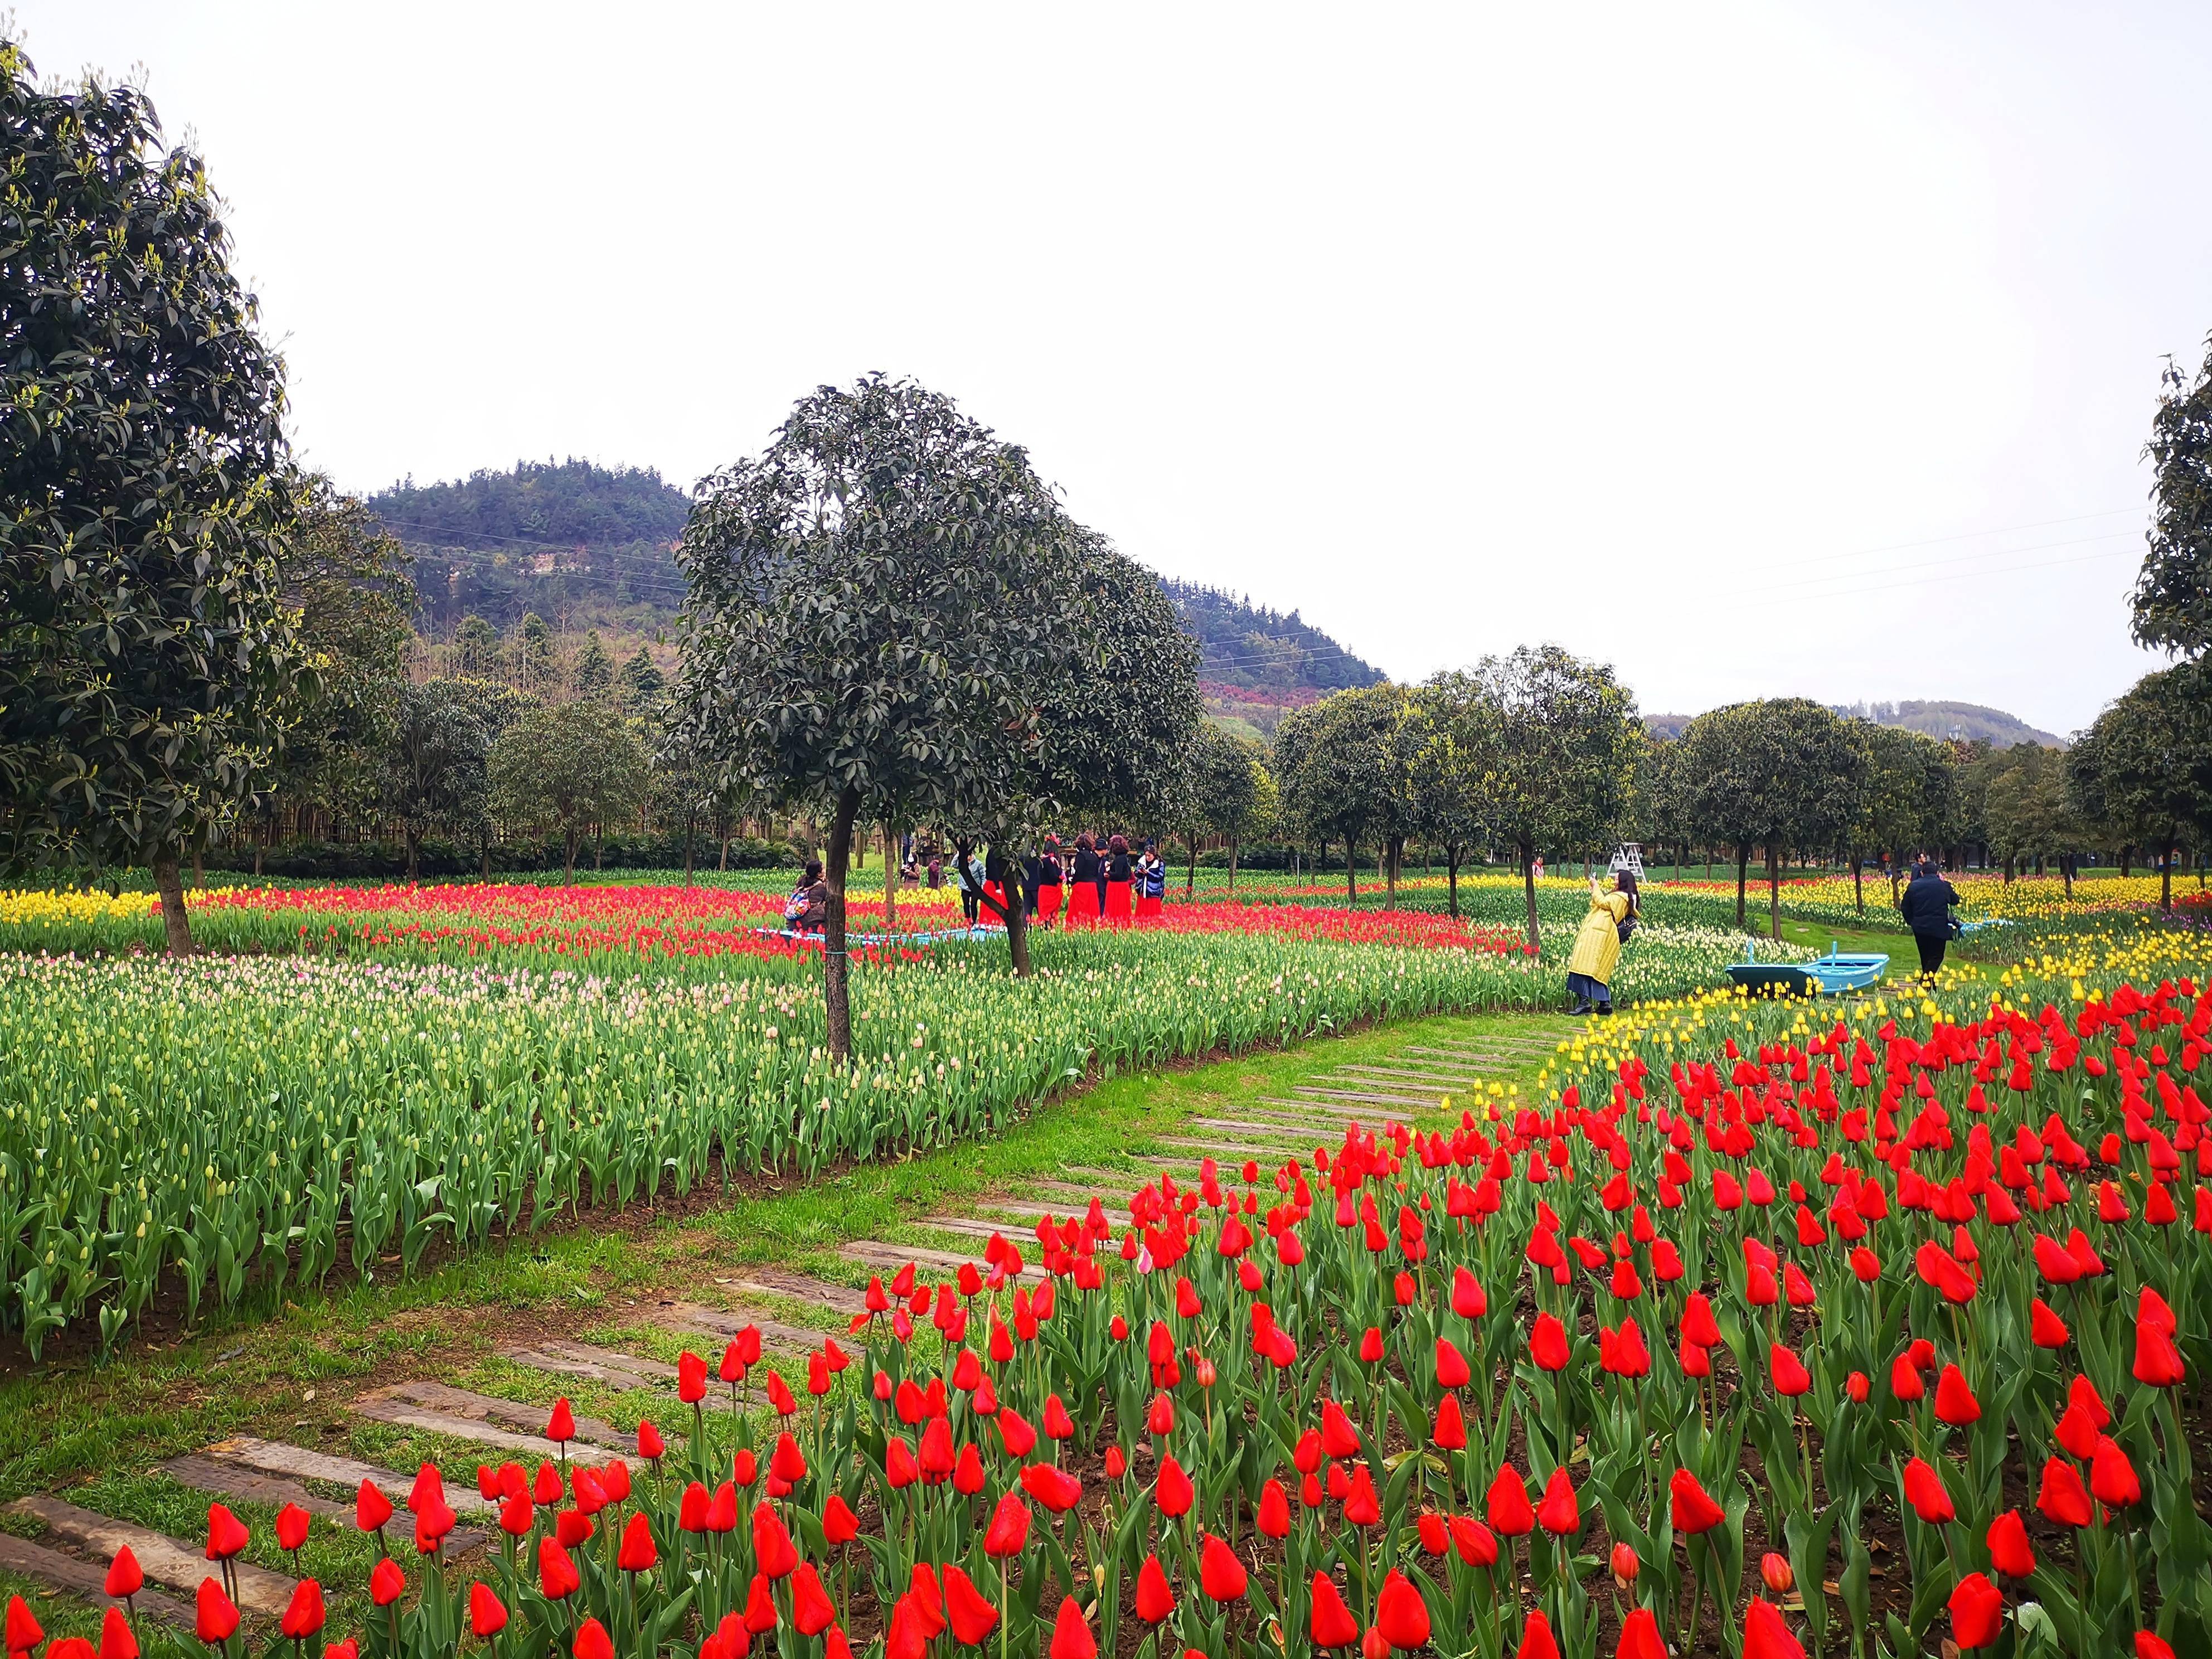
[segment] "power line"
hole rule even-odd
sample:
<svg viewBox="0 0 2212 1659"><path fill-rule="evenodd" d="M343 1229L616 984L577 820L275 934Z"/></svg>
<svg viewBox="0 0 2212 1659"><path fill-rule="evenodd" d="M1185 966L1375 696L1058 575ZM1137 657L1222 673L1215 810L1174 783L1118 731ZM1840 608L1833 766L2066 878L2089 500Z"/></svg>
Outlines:
<svg viewBox="0 0 2212 1659"><path fill-rule="evenodd" d="M1939 567L1987 558L2002 557L2062 547L2076 546L2120 537L2134 537L2138 532L2128 529L2019 547L1986 550L1943 559L1911 562L1857 572L1843 572L1800 578L1790 581L1764 584L1767 587L1795 587L1829 582L1850 582L1873 576Z"/></svg>
<svg viewBox="0 0 2212 1659"><path fill-rule="evenodd" d="M1908 581L1878 585L1871 587L1844 589L1830 594L1810 596L1817 599L1840 599L1867 593L1923 586L1947 580L1984 579L2132 555L2132 549L2116 549L2097 553L1995 569L1957 572ZM1784 595L1773 598L1761 597L1752 601L1754 605L1764 607L1783 603L1804 603L1803 597Z"/></svg>

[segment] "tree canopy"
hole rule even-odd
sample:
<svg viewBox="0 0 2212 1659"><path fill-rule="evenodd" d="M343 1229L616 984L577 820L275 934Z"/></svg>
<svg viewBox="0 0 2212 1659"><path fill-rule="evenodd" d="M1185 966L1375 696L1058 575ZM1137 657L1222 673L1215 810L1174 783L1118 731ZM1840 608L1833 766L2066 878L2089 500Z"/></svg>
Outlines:
<svg viewBox="0 0 2212 1659"><path fill-rule="evenodd" d="M2154 470L2152 522L2146 537L2149 546L2132 595L2133 636L2139 644L2194 658L2212 646L2212 340L2208 340L2206 357L2192 381L2169 362L2145 455Z"/></svg>
<svg viewBox="0 0 2212 1659"><path fill-rule="evenodd" d="M0 185L0 490L9 507L0 524L0 793L8 814L0 858L14 866L55 860L149 861L155 871L173 951L191 949L177 871L179 854L216 839L234 821L279 748L293 700L315 686L283 601L283 562L298 503L287 463L282 362L258 337L256 304L233 274L220 205L198 156L164 147L155 111L139 90L87 80L73 90L43 91L19 45L0 40L0 125L10 164Z"/></svg>
<svg viewBox="0 0 2212 1659"><path fill-rule="evenodd" d="M583 701L531 708L491 744L487 766L494 811L516 823L552 828L562 836L565 850L564 882L573 881L576 855L583 834L633 813L645 799L649 784L649 762L645 751L618 713L603 702Z"/></svg>
<svg viewBox="0 0 2212 1659"><path fill-rule="evenodd" d="M2075 804L2099 817L2117 835L2157 853L2165 876L2161 903L2171 908L2172 853L2178 844L2212 835L2212 664L2191 661L2146 676L2105 710L2067 757Z"/></svg>
<svg viewBox="0 0 2212 1659"><path fill-rule="evenodd" d="M850 1051L843 884L856 821L978 823L1019 796L1045 741L1042 710L1074 674L1099 668L1096 642L1040 601L1084 550L1082 538L1025 455L926 387L876 374L848 388L823 387L797 405L761 457L740 460L706 480L678 553L692 586L684 643L683 698L708 714L698 723L722 766L754 781L780 803L817 810L830 821L825 983L831 1054L842 1062Z"/></svg>

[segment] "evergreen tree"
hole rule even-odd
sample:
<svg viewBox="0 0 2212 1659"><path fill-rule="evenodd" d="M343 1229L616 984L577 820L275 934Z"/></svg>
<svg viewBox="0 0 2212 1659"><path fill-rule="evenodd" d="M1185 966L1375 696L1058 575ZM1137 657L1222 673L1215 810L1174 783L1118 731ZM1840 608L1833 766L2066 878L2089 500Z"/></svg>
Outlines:
<svg viewBox="0 0 2212 1659"><path fill-rule="evenodd" d="M515 652L517 677L522 690L541 697L551 691L560 679L559 665L550 629L542 617L533 611L526 613L520 623Z"/></svg>
<svg viewBox="0 0 2212 1659"><path fill-rule="evenodd" d="M597 699L605 696L612 688L614 675L612 661L601 641L596 629L588 632L584 647L573 665L570 677L571 687L579 697Z"/></svg>

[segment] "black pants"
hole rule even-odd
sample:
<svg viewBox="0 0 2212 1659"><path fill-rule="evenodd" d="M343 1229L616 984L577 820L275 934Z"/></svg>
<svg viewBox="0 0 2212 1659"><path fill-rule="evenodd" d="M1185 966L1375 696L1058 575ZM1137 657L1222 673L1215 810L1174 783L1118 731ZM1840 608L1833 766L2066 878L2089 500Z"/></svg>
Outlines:
<svg viewBox="0 0 2212 1659"><path fill-rule="evenodd" d="M1947 935L1915 934L1923 973L1931 975L1942 968L1948 939Z"/></svg>
<svg viewBox="0 0 2212 1659"><path fill-rule="evenodd" d="M976 922L979 911L979 900L975 893L963 885L961 893L962 905L965 919L971 926Z"/></svg>

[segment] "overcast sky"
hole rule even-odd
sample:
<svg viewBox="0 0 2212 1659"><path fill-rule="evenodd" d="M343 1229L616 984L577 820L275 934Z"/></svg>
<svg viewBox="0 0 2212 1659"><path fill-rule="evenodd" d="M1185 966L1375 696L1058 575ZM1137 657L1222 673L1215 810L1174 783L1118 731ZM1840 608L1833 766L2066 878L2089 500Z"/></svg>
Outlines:
<svg viewBox="0 0 2212 1659"><path fill-rule="evenodd" d="M678 483L757 448L798 396L874 368L918 377L1031 452L1079 515L1162 571L1304 615L1401 679L1544 639L1614 663L1647 712L1691 712L1750 695L1968 699L2068 732L2158 661L2126 640L2148 479L2140 459L2165 353L2195 368L2211 321L2212 6L1279 7L319 5L17 0L16 25L43 74L142 77L173 137L191 137L229 204L240 261L289 362L296 441L308 459L359 490L556 455L654 466Z"/></svg>

